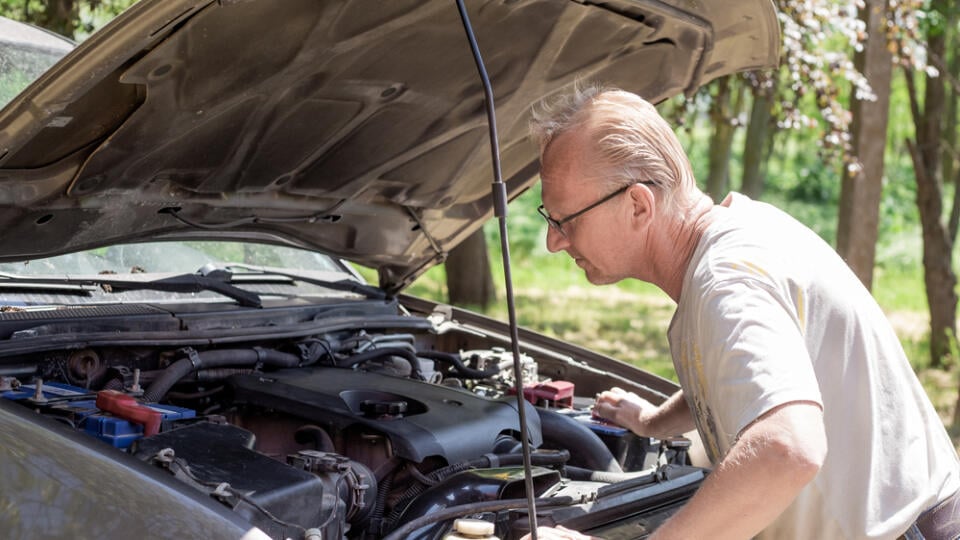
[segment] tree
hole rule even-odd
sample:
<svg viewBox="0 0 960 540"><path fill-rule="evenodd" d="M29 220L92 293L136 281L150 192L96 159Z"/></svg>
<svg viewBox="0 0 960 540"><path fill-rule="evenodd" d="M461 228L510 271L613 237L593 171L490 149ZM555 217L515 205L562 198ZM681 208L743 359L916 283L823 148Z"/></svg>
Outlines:
<svg viewBox="0 0 960 540"><path fill-rule="evenodd" d="M930 318L930 334L931 366L941 367L945 357L949 355L956 334L957 278L951 262L956 231L949 229L950 223L944 220L943 211L944 198L941 163L942 151L940 137L943 131L942 120L946 110L946 93L944 77L934 68L923 70L920 75L916 64L903 61L902 66L905 78L915 132L914 138L905 140L914 166L917 189L917 203L922 228L924 280L927 294ZM947 35L956 25L956 17L946 0L932 0L925 35L925 48L927 56L931 61L942 65L946 50ZM922 77L924 84L923 90L917 88L917 80ZM906 50L901 39L898 46L901 52Z"/></svg>
<svg viewBox="0 0 960 540"><path fill-rule="evenodd" d="M696 93L695 101L709 100L708 108L714 128L709 144L709 169L705 190L715 199L722 197L727 189L731 146L737 127L748 125L743 152L744 174L741 190L757 198L763 190L762 170L770 152L772 138L781 129L816 129L822 133L818 150L826 161L837 160L849 152L851 115L843 98L843 88L851 81L856 92L870 96L869 84L854 65L851 52L864 36L856 10L848 5L822 0L778 0L778 14L782 30L781 62L777 70L720 78ZM750 117L745 123L742 119L744 88L749 88L752 99ZM699 114L701 108L687 105L676 110L681 113ZM692 125L696 122L684 120L677 123ZM817 111L817 116L807 115L808 111Z"/></svg>
<svg viewBox="0 0 960 540"><path fill-rule="evenodd" d="M774 132L775 122L773 114L773 105L776 88L776 80L773 73L763 72L749 73L752 101L743 149L743 175L740 192L754 199L760 199L764 186L764 180L763 165L768 159Z"/></svg>
<svg viewBox="0 0 960 540"><path fill-rule="evenodd" d="M448 301L452 304L460 306L468 305L486 308L495 300L495 291L484 232L481 227L450 252L445 264L448 295Z"/></svg>
<svg viewBox="0 0 960 540"><path fill-rule="evenodd" d="M867 0L859 15L866 28L866 39L864 45L855 55L855 67L866 77L875 99L865 99L854 89L851 102L852 124L852 157L842 176L840 203L838 215L837 251L869 290L872 284L879 224L879 208L881 199L892 70L892 56L888 48L886 23L889 19L886 8L886 0Z"/></svg>
<svg viewBox="0 0 960 540"><path fill-rule="evenodd" d="M77 38L79 33L89 34L97 27L133 4L137 0L0 0L0 15L13 19L37 25L69 38Z"/></svg>
<svg viewBox="0 0 960 540"><path fill-rule="evenodd" d="M709 147L709 168L706 184L706 192L716 201L720 201L727 193L729 182L729 166L734 137L742 106L743 86L736 76L729 75L720 78L715 82L716 92L712 99L709 114L714 130Z"/></svg>
<svg viewBox="0 0 960 540"><path fill-rule="evenodd" d="M947 65L943 75L948 82L949 94L947 101L947 109L944 119L942 139L942 179L946 182L952 181L955 192L960 190L960 146L958 146L958 103L960 99L960 55L956 50L960 43L960 31L955 27L953 32L948 34L947 59ZM954 203L952 207L949 222L949 229L952 234L952 239L955 243L960 219L960 197L954 197Z"/></svg>

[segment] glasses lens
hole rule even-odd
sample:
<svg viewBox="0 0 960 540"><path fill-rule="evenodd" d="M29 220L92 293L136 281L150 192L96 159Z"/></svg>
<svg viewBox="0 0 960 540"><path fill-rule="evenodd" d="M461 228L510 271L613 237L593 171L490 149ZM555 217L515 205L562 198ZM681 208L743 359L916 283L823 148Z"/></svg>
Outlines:
<svg viewBox="0 0 960 540"><path fill-rule="evenodd" d="M537 209L538 213L542 216L547 223L549 227L555 230L561 234L565 236L562 226L562 224L548 215L543 205L540 205Z"/></svg>

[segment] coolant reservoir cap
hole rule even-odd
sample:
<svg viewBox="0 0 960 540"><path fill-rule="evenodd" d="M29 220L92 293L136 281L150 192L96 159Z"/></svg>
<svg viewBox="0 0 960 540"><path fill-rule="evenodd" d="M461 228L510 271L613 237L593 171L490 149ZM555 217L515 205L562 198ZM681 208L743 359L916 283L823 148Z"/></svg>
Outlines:
<svg viewBox="0 0 960 540"><path fill-rule="evenodd" d="M445 536L443 540L499 540L493 534L495 530L494 524L485 520L461 518L454 521L453 532Z"/></svg>

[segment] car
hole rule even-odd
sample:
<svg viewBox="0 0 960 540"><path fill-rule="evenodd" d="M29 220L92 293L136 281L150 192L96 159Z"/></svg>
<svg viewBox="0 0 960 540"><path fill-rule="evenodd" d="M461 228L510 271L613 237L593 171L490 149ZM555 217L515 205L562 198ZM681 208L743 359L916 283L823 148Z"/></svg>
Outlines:
<svg viewBox="0 0 960 540"><path fill-rule="evenodd" d="M515 539L529 531L533 507L541 524L559 524L610 538L643 538L685 502L710 471L690 464L688 439L656 440L592 418L593 395L616 384L658 403L677 389L675 383L596 352L522 329L472 312L406 295L403 290L494 215L487 102L458 9L452 2L142 0L77 46L5 20L0 40L20 32L33 39L4 39L0 55L47 58L42 74L0 69L4 84L16 86L0 111L0 496L0 520L7 538L441 538L455 530ZM530 110L539 100L589 78L626 88L657 102L729 73L777 64L779 35L776 13L769 0L693 3L678 1L470 0L466 9L493 88L504 192L513 199L537 181L537 150L526 135ZM365 281L356 265L376 270L376 283Z"/></svg>

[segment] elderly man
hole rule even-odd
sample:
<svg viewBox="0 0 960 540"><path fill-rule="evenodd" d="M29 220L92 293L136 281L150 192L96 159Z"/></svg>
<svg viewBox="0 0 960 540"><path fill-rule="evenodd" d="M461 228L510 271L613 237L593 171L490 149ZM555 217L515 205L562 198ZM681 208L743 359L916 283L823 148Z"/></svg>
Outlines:
<svg viewBox="0 0 960 540"><path fill-rule="evenodd" d="M780 539L883 538L955 538L960 532L960 470L953 445L907 361L896 335L875 301L835 252L813 232L777 209L734 193L717 205L697 188L688 160L672 130L651 105L634 94L588 87L561 98L537 113L532 128L541 149L542 213L548 224L547 246L552 252L566 251L595 285L633 278L655 283L678 304L667 335L682 390L658 406L616 388L599 395L594 413L644 435L667 437L696 428L715 467L695 497L654 534L654 538L710 539L759 537ZM575 532L543 528L540 536L546 538L585 538Z"/></svg>

